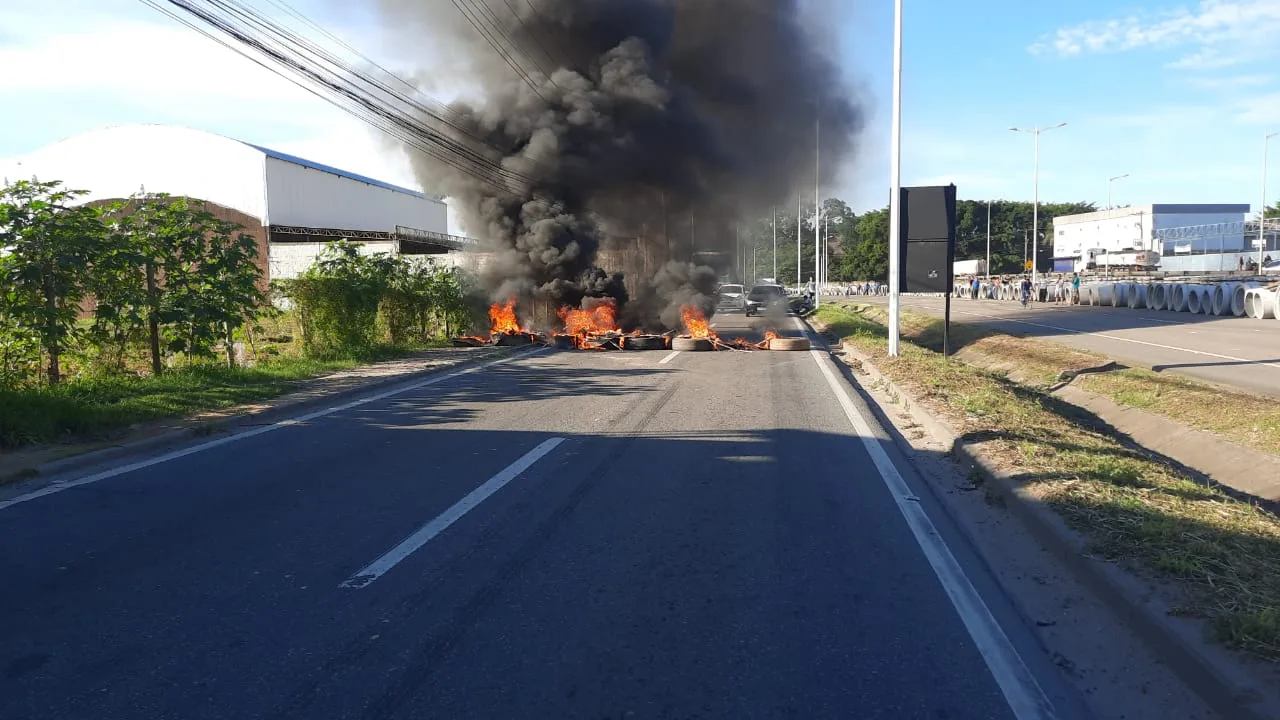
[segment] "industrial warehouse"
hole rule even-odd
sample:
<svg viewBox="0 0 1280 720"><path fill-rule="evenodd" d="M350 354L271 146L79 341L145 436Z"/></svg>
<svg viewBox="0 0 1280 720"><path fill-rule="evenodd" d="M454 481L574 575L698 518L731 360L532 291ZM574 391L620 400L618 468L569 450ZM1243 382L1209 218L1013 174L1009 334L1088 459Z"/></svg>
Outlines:
<svg viewBox="0 0 1280 720"><path fill-rule="evenodd" d="M161 125L126 125L80 134L31 153L3 173L12 177L59 181L67 188L88 191L85 202L100 202L126 198L141 192L160 193L202 201L215 216L237 223L258 242L265 281L295 277L313 263L326 243L343 238L360 244L363 252L431 256L457 264L458 254L474 247L474 241L447 233L447 209L443 199L216 134L184 127Z"/></svg>

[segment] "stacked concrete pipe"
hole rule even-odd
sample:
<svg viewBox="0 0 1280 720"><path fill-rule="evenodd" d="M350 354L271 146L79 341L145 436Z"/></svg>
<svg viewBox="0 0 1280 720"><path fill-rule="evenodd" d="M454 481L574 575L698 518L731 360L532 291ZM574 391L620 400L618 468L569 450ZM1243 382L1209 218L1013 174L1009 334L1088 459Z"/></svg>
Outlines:
<svg viewBox="0 0 1280 720"><path fill-rule="evenodd" d="M1258 319L1276 318L1277 293L1275 291L1259 287L1246 289L1245 302L1245 308L1247 316Z"/></svg>
<svg viewBox="0 0 1280 720"><path fill-rule="evenodd" d="M1163 310L1167 306L1169 285L1166 283L1153 283L1149 296L1151 309L1156 310Z"/></svg>
<svg viewBox="0 0 1280 720"><path fill-rule="evenodd" d="M1138 284L1134 283L1129 285L1126 290L1127 306L1131 309L1147 308L1148 304L1148 286L1144 284Z"/></svg>
<svg viewBox="0 0 1280 720"><path fill-rule="evenodd" d="M1169 303L1167 309L1174 312L1186 312L1188 303L1188 292L1189 286L1182 283L1177 283L1172 286Z"/></svg>
<svg viewBox="0 0 1280 720"><path fill-rule="evenodd" d="M1206 286L1200 285L1193 285L1188 287L1187 295L1188 299L1187 311L1193 314L1201 314L1206 312L1211 305L1211 298L1208 291L1211 289Z"/></svg>

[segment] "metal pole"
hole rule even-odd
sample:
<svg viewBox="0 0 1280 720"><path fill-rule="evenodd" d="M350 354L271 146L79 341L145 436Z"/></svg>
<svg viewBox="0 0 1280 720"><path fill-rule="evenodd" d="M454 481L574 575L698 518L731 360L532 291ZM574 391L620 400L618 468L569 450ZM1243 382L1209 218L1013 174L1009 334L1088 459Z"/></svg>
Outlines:
<svg viewBox="0 0 1280 720"><path fill-rule="evenodd" d="M802 224L802 195L797 193L797 239L796 243L797 247L797 270L796 268L797 290L799 291L803 288L803 284L801 270L802 259L801 246Z"/></svg>
<svg viewBox="0 0 1280 720"><path fill-rule="evenodd" d="M1258 270L1260 274L1263 269L1263 261L1265 246L1265 217L1267 208L1266 201L1267 197L1266 193L1267 177L1268 153L1269 140L1277 135L1280 135L1280 131L1274 133L1266 134L1264 136L1263 173L1262 174L1262 201L1259 219L1259 239Z"/></svg>
<svg viewBox="0 0 1280 720"><path fill-rule="evenodd" d="M773 271L772 276L775 282L778 282L777 255L777 236L776 213L776 205L772 209L772 222L773 244L772 256L773 260Z"/></svg>
<svg viewBox="0 0 1280 720"><path fill-rule="evenodd" d="M820 177L820 107L815 104L815 234L815 282L814 305L815 311L820 305L821 288L820 267L820 261L821 244L820 237L821 225L819 221L821 216Z"/></svg>
<svg viewBox="0 0 1280 720"><path fill-rule="evenodd" d="M901 172L901 124L903 5L902 0L895 1L893 80L891 146L891 183L889 243L889 291L888 354L894 357L899 356L899 256Z"/></svg>
<svg viewBox="0 0 1280 720"><path fill-rule="evenodd" d="M990 271L991 241L991 207L992 203L989 199L988 205L987 222L987 240L986 263L986 277L989 281L991 275Z"/></svg>
<svg viewBox="0 0 1280 720"><path fill-rule="evenodd" d="M1033 226L1031 234L1031 273L1032 289L1034 294L1037 280L1038 260L1037 254L1038 238L1038 179L1039 157L1039 140L1041 131L1037 128L1034 134L1035 160L1033 209Z"/></svg>

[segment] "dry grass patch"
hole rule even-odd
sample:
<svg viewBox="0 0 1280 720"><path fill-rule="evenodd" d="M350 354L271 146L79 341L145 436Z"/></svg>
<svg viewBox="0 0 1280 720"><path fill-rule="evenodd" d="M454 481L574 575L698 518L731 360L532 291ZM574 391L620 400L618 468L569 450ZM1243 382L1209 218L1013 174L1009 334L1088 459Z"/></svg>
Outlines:
<svg viewBox="0 0 1280 720"><path fill-rule="evenodd" d="M1053 396L1040 383L1012 380L1007 372L975 366L957 359L948 360L915 340L928 337L916 329L905 331L900 357L888 358L882 311L826 306L817 315L828 330L871 357L883 373L953 425L968 442L975 443L1037 497L1061 514L1071 526L1088 538L1093 552L1177 582L1187 593L1179 612L1209 620L1221 642L1263 658L1280 661L1280 550L1280 519L1270 512L1232 498L1216 488L1203 486L1130 444L1098 418ZM1035 367L1047 374L1066 356L1056 351L1037 358ZM986 333L972 341L979 346L991 335Z"/></svg>

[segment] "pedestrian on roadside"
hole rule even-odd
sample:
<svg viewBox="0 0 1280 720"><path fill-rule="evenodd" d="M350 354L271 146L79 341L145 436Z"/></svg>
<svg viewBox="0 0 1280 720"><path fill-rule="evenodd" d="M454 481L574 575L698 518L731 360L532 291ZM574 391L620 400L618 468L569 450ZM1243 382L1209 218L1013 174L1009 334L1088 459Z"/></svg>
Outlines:
<svg viewBox="0 0 1280 720"><path fill-rule="evenodd" d="M1020 284L1021 304L1026 307L1030 298L1031 292L1031 282L1028 276L1024 276Z"/></svg>
<svg viewBox="0 0 1280 720"><path fill-rule="evenodd" d="M1072 304L1079 304L1080 278L1078 273L1073 273L1071 301Z"/></svg>

